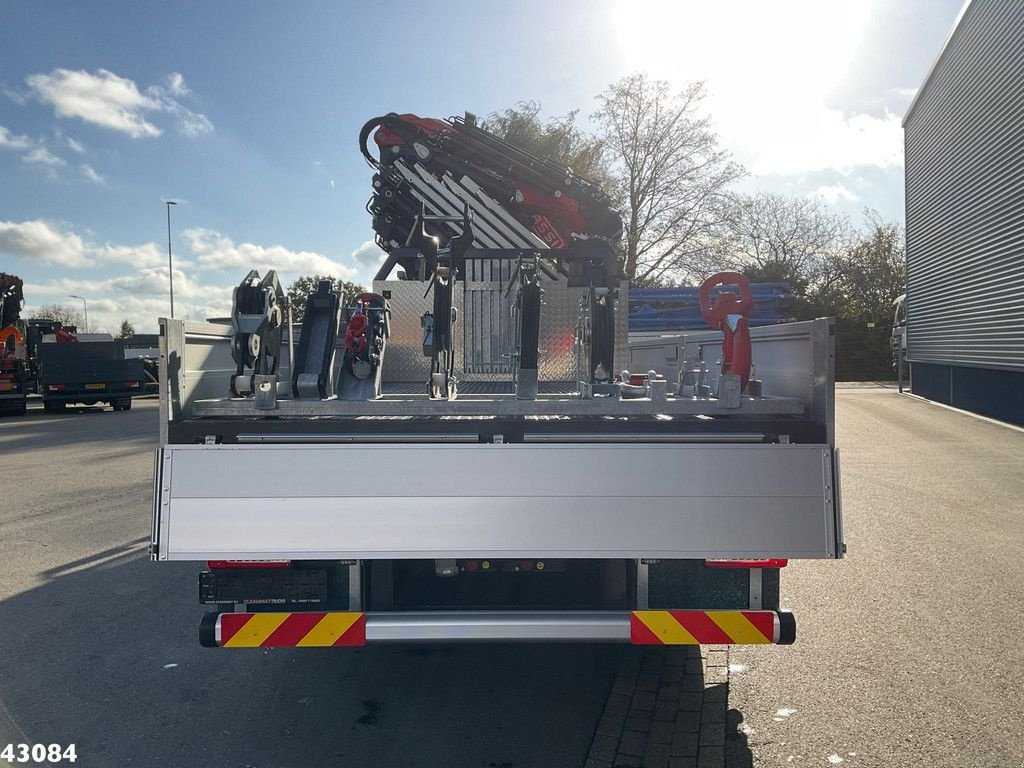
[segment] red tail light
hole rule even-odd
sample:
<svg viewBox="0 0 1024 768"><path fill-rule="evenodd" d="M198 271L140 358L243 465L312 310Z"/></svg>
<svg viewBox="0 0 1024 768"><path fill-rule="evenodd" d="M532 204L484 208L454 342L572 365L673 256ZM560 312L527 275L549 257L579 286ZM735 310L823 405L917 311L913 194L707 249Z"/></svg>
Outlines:
<svg viewBox="0 0 1024 768"><path fill-rule="evenodd" d="M137 388L140 386L140 382L136 381L124 381L124 387L129 389L133 388Z"/></svg>
<svg viewBox="0 0 1024 768"><path fill-rule="evenodd" d="M207 562L208 568L212 570L216 569L265 568L286 568L291 566L291 560L281 561L247 560L211 560Z"/></svg>
<svg viewBox="0 0 1024 768"><path fill-rule="evenodd" d="M57 392L62 391L66 388L64 384L48 384L48 390L52 392Z"/></svg>
<svg viewBox="0 0 1024 768"><path fill-rule="evenodd" d="M705 566L715 568L780 568L788 566L788 559L784 558L776 558L774 559L750 560L705 560Z"/></svg>

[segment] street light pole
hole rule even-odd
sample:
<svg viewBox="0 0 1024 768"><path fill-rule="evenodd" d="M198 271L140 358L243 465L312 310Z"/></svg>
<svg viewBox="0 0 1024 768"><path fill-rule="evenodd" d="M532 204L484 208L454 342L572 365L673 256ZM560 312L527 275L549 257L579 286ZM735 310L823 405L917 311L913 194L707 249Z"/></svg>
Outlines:
<svg viewBox="0 0 1024 768"><path fill-rule="evenodd" d="M172 260L171 237L170 210L171 206L178 205L173 201L165 201L167 213L167 226L168 248L169 281L170 295L170 318L174 319L173 279L173 265Z"/></svg>
<svg viewBox="0 0 1024 768"><path fill-rule="evenodd" d="M88 315L87 310L87 302L85 298L81 296L77 295L69 295L69 297L78 299L83 301L83 306L85 326L84 332L88 333L89 331Z"/></svg>

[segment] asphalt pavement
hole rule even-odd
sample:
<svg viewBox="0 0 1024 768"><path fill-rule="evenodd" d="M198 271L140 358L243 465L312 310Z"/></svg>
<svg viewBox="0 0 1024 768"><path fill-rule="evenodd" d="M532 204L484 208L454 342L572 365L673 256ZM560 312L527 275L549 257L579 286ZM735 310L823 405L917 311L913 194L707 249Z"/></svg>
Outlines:
<svg viewBox="0 0 1024 768"><path fill-rule="evenodd" d="M486 768L584 765L625 656L617 646L502 645L237 652L199 648L195 564L151 564L145 552L150 523L152 455L157 433L157 404L142 400L128 413L91 409L0 420L0 740L76 744L80 766L479 766ZM841 562L796 562L783 572L783 601L797 616L800 637L794 647L732 648L727 741L729 765L1002 766L1024 766L1024 650L1020 587L1024 580L1024 434L877 388L840 389L837 412L849 557Z"/></svg>
<svg viewBox="0 0 1024 768"><path fill-rule="evenodd" d="M373 646L356 650L268 650L242 653L198 647L197 628L200 615L196 564L151 563L145 551L151 521L151 475L158 428L156 402L139 400L130 412L84 409L57 416L31 411L26 417L0 420L0 548L0 740L77 744L78 766L229 766L243 768L346 766L479 766L486 768L582 765L624 651L620 646L517 645L422 647Z"/></svg>
<svg viewBox="0 0 1024 768"><path fill-rule="evenodd" d="M743 715L737 735L757 766L919 766L961 768L1019 768L1024 762L1024 433L878 387L842 387L837 394L837 444L841 451L843 506L848 557L839 562L795 561L782 572L783 604L797 616L798 642L790 648L733 647L730 652L730 706Z"/></svg>

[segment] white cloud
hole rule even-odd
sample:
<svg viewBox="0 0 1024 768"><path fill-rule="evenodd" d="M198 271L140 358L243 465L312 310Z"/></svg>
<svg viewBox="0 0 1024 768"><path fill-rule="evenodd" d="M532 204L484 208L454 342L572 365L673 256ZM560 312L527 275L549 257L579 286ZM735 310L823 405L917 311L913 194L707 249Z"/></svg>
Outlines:
<svg viewBox="0 0 1024 768"><path fill-rule="evenodd" d="M151 242L135 246L115 245L106 244L101 246L90 246L90 253L99 261L106 263L120 263L132 265L138 267L151 267L161 265L165 257L165 252L155 243Z"/></svg>
<svg viewBox="0 0 1024 768"><path fill-rule="evenodd" d="M130 297L164 296L169 294L168 270L165 263L157 266L143 267L128 273L100 279L61 277L45 283L33 284L33 290L49 294L70 293L91 294L86 298L90 301L105 299L123 301ZM174 287L176 300L179 295L184 299L193 299L201 301L224 299L230 303L232 288L201 284L176 264L174 271Z"/></svg>
<svg viewBox="0 0 1024 768"><path fill-rule="evenodd" d="M190 91L185 84L184 77L181 73L173 72L166 77L167 89L172 96L183 96L188 95Z"/></svg>
<svg viewBox="0 0 1024 768"><path fill-rule="evenodd" d="M70 137L66 137L66 142L69 148L75 152L80 154L85 152L84 146L78 141Z"/></svg>
<svg viewBox="0 0 1024 768"><path fill-rule="evenodd" d="M109 282L110 290L135 295L158 295L169 291L168 270L166 266L160 266L141 269L133 274L116 277ZM175 268L174 272L176 285L179 295L187 295L189 283L183 271Z"/></svg>
<svg viewBox="0 0 1024 768"><path fill-rule="evenodd" d="M386 255L373 240L367 240L360 245L357 249L352 252L351 257L355 262L364 266L375 266L381 263L384 259Z"/></svg>
<svg viewBox="0 0 1024 768"><path fill-rule="evenodd" d="M5 127L0 124L0 148L8 149L20 152L22 161L26 163L44 169L52 178L57 176L56 169L66 165L66 161L49 150L42 140L35 140L28 136L13 134Z"/></svg>
<svg viewBox="0 0 1024 768"><path fill-rule="evenodd" d="M134 81L120 77L107 70L100 69L94 74L81 70L75 71L59 68L48 74L35 74L26 78L26 82L34 95L42 101L52 105L57 115L61 117L76 117L91 123L125 133L134 138L160 136L161 130L145 119L144 114L157 108L157 104L140 92Z"/></svg>
<svg viewBox="0 0 1024 768"><path fill-rule="evenodd" d="M890 91L895 95L907 99L912 99L917 95L918 89L917 87L911 87L909 88L894 88Z"/></svg>
<svg viewBox="0 0 1024 768"><path fill-rule="evenodd" d="M44 147L39 146L26 153L22 158L23 162L34 163L51 167L52 168L66 165L65 161L52 153Z"/></svg>
<svg viewBox="0 0 1024 768"><path fill-rule="evenodd" d="M115 277L109 281L109 290L114 293L138 296L161 296L169 293L168 269L166 265L142 268L132 274ZM201 284L176 265L174 271L174 289L176 298L193 299L208 302L226 301L230 305L233 289Z"/></svg>
<svg viewBox="0 0 1024 768"><path fill-rule="evenodd" d="M27 136L13 134L5 127L0 125L0 147L15 150L22 150L30 148L34 142Z"/></svg>
<svg viewBox="0 0 1024 768"><path fill-rule="evenodd" d="M847 115L839 110L810 106L801 114L792 116L806 127L800 130L764 131L765 142L756 150L749 169L756 174L797 174L823 170L837 170L845 174L858 167L897 168L903 165L903 135L899 117L887 111L881 118L866 114Z"/></svg>
<svg viewBox="0 0 1024 768"><path fill-rule="evenodd" d="M142 268L130 273L102 279L78 279L63 277L46 282L26 283L25 293L36 304L66 303L68 294L80 294L88 300L90 324L102 330L116 331L122 320L127 319L133 324L138 332L155 332L157 327L157 318L169 315L169 283L167 266ZM230 314L232 291L230 287L201 285L186 272L176 267L174 273L175 316L202 320L208 317L223 316Z"/></svg>
<svg viewBox="0 0 1024 768"><path fill-rule="evenodd" d="M27 77L26 82L33 96L43 102L52 105L56 115L65 118L75 118L137 138L159 137L164 131L150 120L154 113L165 112L173 114L182 133L192 136L211 131L212 125L205 115L194 113L176 99L189 93L181 73L173 73L168 77L166 86L151 86L142 91L133 80L119 76L108 70L100 69L94 73L58 68L47 74L35 74Z"/></svg>
<svg viewBox="0 0 1024 768"><path fill-rule="evenodd" d="M280 245L264 246L251 243L235 244L232 239L215 231L206 229L187 229L182 234L202 268L235 270L252 269L273 269L283 273L310 274L323 274L349 278L356 274L356 270L338 263L321 254L307 251L292 251Z"/></svg>
<svg viewBox="0 0 1024 768"><path fill-rule="evenodd" d="M77 234L59 232L42 220L20 222L0 221L0 253L22 258L71 267L83 267L90 265L86 245Z"/></svg>
<svg viewBox="0 0 1024 768"><path fill-rule="evenodd" d="M28 100L26 95L14 89L4 86L0 86L0 91L13 102L21 106L27 105Z"/></svg>
<svg viewBox="0 0 1024 768"><path fill-rule="evenodd" d="M164 251L154 242L133 246L90 243L74 232L63 232L43 219L21 222L0 221L0 254L73 268L81 268L104 264L127 264L140 268L159 266L163 263Z"/></svg>
<svg viewBox="0 0 1024 768"><path fill-rule="evenodd" d="M180 133L190 137L196 137L213 131L213 124L205 115L193 112L183 105L177 98L192 94L186 85L182 74L175 72L166 77L166 86L151 86L146 89L146 93L158 106L157 108L173 115L177 120L177 128Z"/></svg>
<svg viewBox="0 0 1024 768"><path fill-rule="evenodd" d="M860 199L858 195L843 185L824 185L819 187L814 193L821 197L831 204L834 205L840 202L855 202Z"/></svg>
<svg viewBox="0 0 1024 768"><path fill-rule="evenodd" d="M80 169L83 176L90 181L97 184L104 185L106 182L103 176L98 173L90 164L81 164Z"/></svg>
<svg viewBox="0 0 1024 768"><path fill-rule="evenodd" d="M173 109L178 118L178 128L179 132L188 137L193 138L213 131L213 125L205 115L193 113L177 104Z"/></svg>
<svg viewBox="0 0 1024 768"><path fill-rule="evenodd" d="M70 303L66 296L71 293L85 296L88 301L90 324L101 330L115 332L126 318L141 333L157 331L157 318L169 315L169 284L167 266L163 266L144 268L131 273L104 279L76 279L63 277L48 282L26 283L25 292L35 304ZM197 320L230 315L232 287L201 284L176 266L174 273L175 317ZM31 313L31 307L26 307L26 312Z"/></svg>
<svg viewBox="0 0 1024 768"><path fill-rule="evenodd" d="M75 268L125 264L120 274L96 279L94 270L76 276L57 269L58 278L26 284L26 294L35 304L66 303L70 292L87 297L91 325L115 332L125 318L140 332L155 332L157 318L169 314L169 275L163 246L153 242L138 245L98 244L42 220L21 222L0 222L0 256L10 256ZM292 251L280 245L264 246L248 243L236 244L229 238L213 230L191 229L181 233L196 258L192 260L175 257L174 282L175 316L196 319L229 316L234 283L249 269L277 269L284 283L294 275L319 273L352 279L359 276L357 269L336 262L321 254L307 251ZM352 252L353 262L371 265L382 253L369 241ZM230 286L211 284L209 270L231 270Z"/></svg>

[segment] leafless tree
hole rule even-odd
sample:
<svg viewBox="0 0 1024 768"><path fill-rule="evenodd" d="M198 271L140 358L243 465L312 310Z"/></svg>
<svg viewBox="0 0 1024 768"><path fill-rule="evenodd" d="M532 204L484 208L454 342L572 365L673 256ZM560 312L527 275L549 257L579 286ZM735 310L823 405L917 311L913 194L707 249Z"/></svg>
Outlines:
<svg viewBox="0 0 1024 768"><path fill-rule="evenodd" d="M22 317L56 320L66 326L75 326L79 332L88 332L84 320L83 312L79 309L68 305L55 303L33 307L28 307L22 313Z"/></svg>
<svg viewBox="0 0 1024 768"><path fill-rule="evenodd" d="M719 239L729 211L729 186L745 172L719 145L718 138L702 105L707 93L703 82L692 83L675 93L667 82L651 80L646 74L635 74L619 80L598 96L599 108L594 115L615 182L613 189L625 218L624 266L627 278L634 284L660 283L674 273L693 274L695 262L706 261L709 244Z"/></svg>
<svg viewBox="0 0 1024 768"><path fill-rule="evenodd" d="M756 194L736 196L729 221L729 236L717 245L721 266L744 271L751 279L788 281L797 289L829 290L841 278L840 257L851 236L850 226L847 218L828 209L819 198L791 196L774 193L761 192Z"/></svg>

